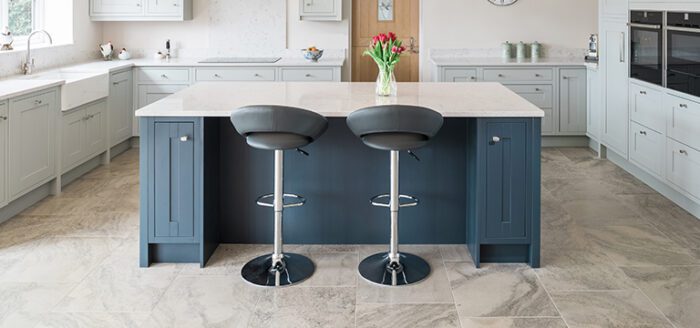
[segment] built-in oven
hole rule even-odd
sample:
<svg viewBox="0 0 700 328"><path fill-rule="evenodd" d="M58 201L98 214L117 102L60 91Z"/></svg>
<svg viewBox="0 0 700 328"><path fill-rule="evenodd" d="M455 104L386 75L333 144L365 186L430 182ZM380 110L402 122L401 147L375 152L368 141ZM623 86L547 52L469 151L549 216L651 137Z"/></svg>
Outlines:
<svg viewBox="0 0 700 328"><path fill-rule="evenodd" d="M675 90L696 96L700 96L700 13L668 12L667 15L667 88Z"/></svg>
<svg viewBox="0 0 700 328"><path fill-rule="evenodd" d="M640 80L659 85L663 85L663 28L663 12L657 11L632 11L630 18L630 77Z"/></svg>

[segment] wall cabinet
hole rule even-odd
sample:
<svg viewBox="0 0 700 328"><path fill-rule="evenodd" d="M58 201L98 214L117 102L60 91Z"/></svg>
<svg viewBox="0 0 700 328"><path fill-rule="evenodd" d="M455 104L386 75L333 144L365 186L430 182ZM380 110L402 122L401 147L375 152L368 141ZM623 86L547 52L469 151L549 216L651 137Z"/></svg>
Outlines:
<svg viewBox="0 0 700 328"><path fill-rule="evenodd" d="M601 14L605 17L621 17L626 18L628 14L629 6L629 0L600 0L600 8Z"/></svg>
<svg viewBox="0 0 700 328"><path fill-rule="evenodd" d="M586 69L561 69L559 79L560 79L559 96L559 126L561 132L584 134L586 131L587 90Z"/></svg>
<svg viewBox="0 0 700 328"><path fill-rule="evenodd" d="M110 147L114 146L128 139L132 136L132 130L134 117L133 106L133 91L132 70L116 73L111 74L110 81L110 89L108 101L110 141Z"/></svg>
<svg viewBox="0 0 700 328"><path fill-rule="evenodd" d="M299 12L300 20L321 21L342 21L342 0L299 0Z"/></svg>
<svg viewBox="0 0 700 328"><path fill-rule="evenodd" d="M469 121L469 138L468 171L469 179L476 181L474 190L468 190L468 244L477 266L482 262L529 262L532 267L539 267L539 236L540 216L539 212L540 192L540 119L481 119ZM503 257L507 248L511 256ZM521 254L514 258L511 254Z"/></svg>
<svg viewBox="0 0 700 328"><path fill-rule="evenodd" d="M9 160L9 198L12 200L54 178L56 173L55 147L56 125L57 115L59 111L57 89L27 95L17 99L12 99L9 104L9 150L8 154Z"/></svg>
<svg viewBox="0 0 700 328"><path fill-rule="evenodd" d="M601 27L602 47L601 67L604 78L603 88L604 92L604 113L602 135L603 144L625 158L628 156L629 107L628 98L628 80L629 72L627 56L628 27L622 22L612 21L614 22L602 22Z"/></svg>
<svg viewBox="0 0 700 328"><path fill-rule="evenodd" d="M99 101L84 105L76 109L63 113L62 122L62 127L61 150L62 154L61 173L65 173L95 156L105 151L107 147L107 101L103 99Z"/></svg>
<svg viewBox="0 0 700 328"><path fill-rule="evenodd" d="M193 0L90 0L90 16L93 21L178 21L191 20L193 16Z"/></svg>
<svg viewBox="0 0 700 328"><path fill-rule="evenodd" d="M8 134L9 110L7 101L0 101L0 207L5 205L7 201L7 166Z"/></svg>

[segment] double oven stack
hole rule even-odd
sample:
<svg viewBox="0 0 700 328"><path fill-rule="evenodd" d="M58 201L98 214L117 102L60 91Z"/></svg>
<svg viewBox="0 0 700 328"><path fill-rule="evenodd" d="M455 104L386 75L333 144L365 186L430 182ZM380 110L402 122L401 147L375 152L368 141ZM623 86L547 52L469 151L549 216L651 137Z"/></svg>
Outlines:
<svg viewBox="0 0 700 328"><path fill-rule="evenodd" d="M643 11L632 11L630 18L630 77L665 87L695 96L700 97L700 13L679 12Z"/></svg>

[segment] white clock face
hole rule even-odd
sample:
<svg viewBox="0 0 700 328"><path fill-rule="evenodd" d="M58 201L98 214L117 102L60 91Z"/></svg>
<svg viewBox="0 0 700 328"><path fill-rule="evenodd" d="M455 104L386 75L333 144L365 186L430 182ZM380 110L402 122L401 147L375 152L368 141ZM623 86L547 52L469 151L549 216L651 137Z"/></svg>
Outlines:
<svg viewBox="0 0 700 328"><path fill-rule="evenodd" d="M378 20L381 21L393 21L394 17L394 1L392 0L378 0Z"/></svg>
<svg viewBox="0 0 700 328"><path fill-rule="evenodd" d="M513 4L517 2L519 0L487 0L494 5L499 6L508 6Z"/></svg>

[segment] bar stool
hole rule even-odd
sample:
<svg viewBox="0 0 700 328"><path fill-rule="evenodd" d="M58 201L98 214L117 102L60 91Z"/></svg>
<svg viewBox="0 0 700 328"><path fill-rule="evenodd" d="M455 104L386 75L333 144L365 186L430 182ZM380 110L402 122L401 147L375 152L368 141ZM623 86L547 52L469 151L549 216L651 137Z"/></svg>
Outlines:
<svg viewBox="0 0 700 328"><path fill-rule="evenodd" d="M399 252L398 212L400 207L410 207L418 205L419 200L413 196L399 194L399 151L407 150L412 157L417 158L410 150L424 146L441 129L443 122L442 115L430 109L414 106L392 105L365 108L356 111L347 116L347 124L354 134L362 139L366 145L373 148L390 152L390 194L374 196L371 200L371 204L375 206L386 207L390 209L390 221L391 231L389 252L374 254L364 259L359 265L359 273L368 281L383 285L395 286L412 284L421 281L429 275L431 270L429 265L424 259L412 254ZM381 201L388 199L388 203Z"/></svg>
<svg viewBox="0 0 700 328"><path fill-rule="evenodd" d="M274 244L272 253L258 257L246 263L241 272L243 278L250 283L261 286L282 286L295 284L308 278L313 274L315 267L312 261L307 257L297 254L283 252L283 240L282 221L284 208L303 206L307 200L303 197L295 194L284 193L283 178L284 150L295 149L308 156L300 147L310 144L324 133L328 125L327 119L317 113L297 108L278 106L247 106L234 111L231 116L231 122L238 133L245 137L248 145L255 148L274 151L274 193L258 197L256 203L261 206L274 208ZM290 199L290 203L285 203L285 198Z"/></svg>

